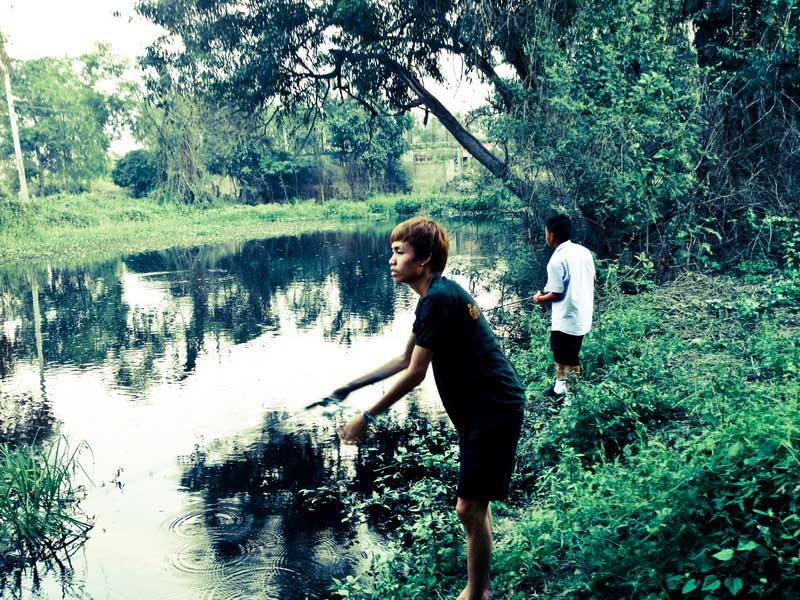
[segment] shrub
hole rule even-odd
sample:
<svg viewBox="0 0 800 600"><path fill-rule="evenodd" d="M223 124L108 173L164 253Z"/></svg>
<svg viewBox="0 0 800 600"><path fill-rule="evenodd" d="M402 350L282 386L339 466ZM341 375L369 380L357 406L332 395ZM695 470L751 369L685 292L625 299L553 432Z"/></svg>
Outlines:
<svg viewBox="0 0 800 600"><path fill-rule="evenodd" d="M137 149L128 153L117 162L112 172L112 178L115 184L128 189L133 197L138 198L145 196L156 187L159 179L159 173L155 157L149 150Z"/></svg>
<svg viewBox="0 0 800 600"><path fill-rule="evenodd" d="M767 399L733 413L715 430L702 431L686 439L672 439L656 436L626 452L625 456L584 470L578 453L566 452L557 466L540 479L538 486L543 501L523 516L511 539L498 554L497 567L504 589L529 590L508 596L521 599L529 597L530 591L546 589L551 596L664 598L669 597L722 598L736 596L752 598L788 597L800 592L798 561L800 538L797 499L800 488L800 468L796 456L800 426L795 385L793 402L784 396Z"/></svg>

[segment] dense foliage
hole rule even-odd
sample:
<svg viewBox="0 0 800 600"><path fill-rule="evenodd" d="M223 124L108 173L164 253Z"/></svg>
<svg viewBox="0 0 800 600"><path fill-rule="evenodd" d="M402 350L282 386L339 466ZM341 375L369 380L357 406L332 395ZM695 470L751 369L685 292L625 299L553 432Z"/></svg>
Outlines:
<svg viewBox="0 0 800 600"><path fill-rule="evenodd" d="M59 192L76 192L88 190L92 179L106 174L108 150L112 132L124 126L132 86L118 80L125 66L111 55L108 47L100 45L94 52L75 59L45 58L15 62L12 72L12 88L16 97L15 111L18 116L19 135L27 176L37 181L32 191L40 196ZM8 179L17 184L13 163L14 150L9 129L7 103L1 102L0 107L3 134L0 138L0 158L7 159Z"/></svg>
<svg viewBox="0 0 800 600"><path fill-rule="evenodd" d="M793 235L782 242L783 259L750 265L748 275L733 279L690 274L652 291L634 296L619 294L613 270L606 270L596 326L583 349L585 380L563 405L540 396L551 376L546 317L536 310L524 316L527 334L517 337L514 361L527 384L530 397L511 502L494 506L499 520L493 570L497 596L505 599L630 597L637 598L766 598L795 596L800 593L798 500L800 469L797 453L800 442L800 347L798 340L800 290ZM453 439L419 424L418 435L396 448L393 466L381 468L378 493L355 502L356 513L373 511L392 533L391 554L374 558L368 576L352 577L337 584L345 597L421 598L458 593L463 583L463 559L454 554L453 544L463 551L446 484L453 484Z"/></svg>
<svg viewBox="0 0 800 600"><path fill-rule="evenodd" d="M347 181L353 197L361 196L359 187L366 191L380 190L389 192L408 191L407 175L399 166L400 157L409 148L403 134L410 126L410 118L393 118L380 115L370 115L354 102L348 101L338 106L326 120L329 144L333 153L344 167Z"/></svg>
<svg viewBox="0 0 800 600"><path fill-rule="evenodd" d="M407 147L403 136L410 125L408 118L370 117L362 107L344 102L330 102L320 119L309 121L298 115L285 115L272 109L246 114L228 105L209 101L199 96L186 96L170 91L156 101L152 98L143 106L136 128L137 135L154 158L161 193L178 197L189 203L225 197L248 204L291 201L302 198L314 198L320 202L332 197L362 198L366 195L406 189L406 178L398 160Z"/></svg>
<svg viewBox="0 0 800 600"><path fill-rule="evenodd" d="M158 169L153 154L146 150L140 149L131 151L118 160L112 171L112 179L116 185L130 189L131 195L136 199L144 196L155 188L158 182Z"/></svg>
<svg viewBox="0 0 800 600"><path fill-rule="evenodd" d="M767 216L798 217L796 195L799 171L798 84L800 49L797 0L752 3L739 0L624 0L620 2L534 0L420 4L412 2L267 2L243 6L233 1L173 3L143 0L139 10L169 33L150 49L145 63L151 70L151 85L187 87L254 111L275 99L282 108L322 113L332 92L350 95L376 113L420 107L437 117L458 142L518 197L518 208L524 209L534 232L543 216L558 207L579 218L584 239L603 255L614 256L626 250L646 255L660 272L679 262L714 267L737 255L759 236L752 225ZM465 74L483 79L493 91L488 103L471 121L488 131L493 148L481 144L426 86L429 81L443 81L449 59L462 63Z"/></svg>

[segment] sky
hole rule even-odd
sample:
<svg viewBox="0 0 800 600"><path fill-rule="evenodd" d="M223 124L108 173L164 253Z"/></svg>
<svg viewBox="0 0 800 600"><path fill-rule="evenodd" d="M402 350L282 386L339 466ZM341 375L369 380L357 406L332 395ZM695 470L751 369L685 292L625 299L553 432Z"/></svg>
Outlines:
<svg viewBox="0 0 800 600"><path fill-rule="evenodd" d="M134 0L0 0L0 29L7 39L7 53L14 59L26 60L45 56L74 57L91 51L98 42L110 43L115 53L121 56L134 58L143 52L147 45L159 35L159 28L136 15L133 9Z"/></svg>
<svg viewBox="0 0 800 600"><path fill-rule="evenodd" d="M134 60L161 33L161 29L137 15L134 10L135 0L0 0L0 29L6 38L6 50L11 59L26 60L45 56L74 57L91 51L99 41L111 44L114 54ZM452 82L445 87L426 81L429 88L451 112L463 113L482 104L487 94L487 86L459 80L459 64L451 61L444 70Z"/></svg>

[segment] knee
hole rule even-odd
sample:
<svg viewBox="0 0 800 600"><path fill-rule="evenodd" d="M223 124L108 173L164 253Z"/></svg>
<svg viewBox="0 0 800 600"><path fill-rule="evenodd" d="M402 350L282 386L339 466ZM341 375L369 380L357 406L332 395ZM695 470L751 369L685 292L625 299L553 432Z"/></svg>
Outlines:
<svg viewBox="0 0 800 600"><path fill-rule="evenodd" d="M481 526L486 522L487 517L488 503L483 501L466 500L458 497L456 508L456 514L459 520L466 529L470 529Z"/></svg>

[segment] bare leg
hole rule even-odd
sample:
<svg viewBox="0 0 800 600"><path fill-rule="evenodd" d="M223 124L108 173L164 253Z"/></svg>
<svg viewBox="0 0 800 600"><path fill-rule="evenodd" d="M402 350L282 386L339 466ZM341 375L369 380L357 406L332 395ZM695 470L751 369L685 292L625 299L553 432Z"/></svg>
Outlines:
<svg viewBox="0 0 800 600"><path fill-rule="evenodd" d="M567 384L568 389L571 385L574 391L574 384L580 376L580 366L575 366L560 364L562 363L555 363L556 371L556 380L564 380Z"/></svg>
<svg viewBox="0 0 800 600"><path fill-rule="evenodd" d="M488 600L491 595L489 568L492 549L492 526L491 513L488 501L470 500L458 498L456 509L458 517L465 529L467 544L467 560L468 582L467 586L458 597L458 600Z"/></svg>

